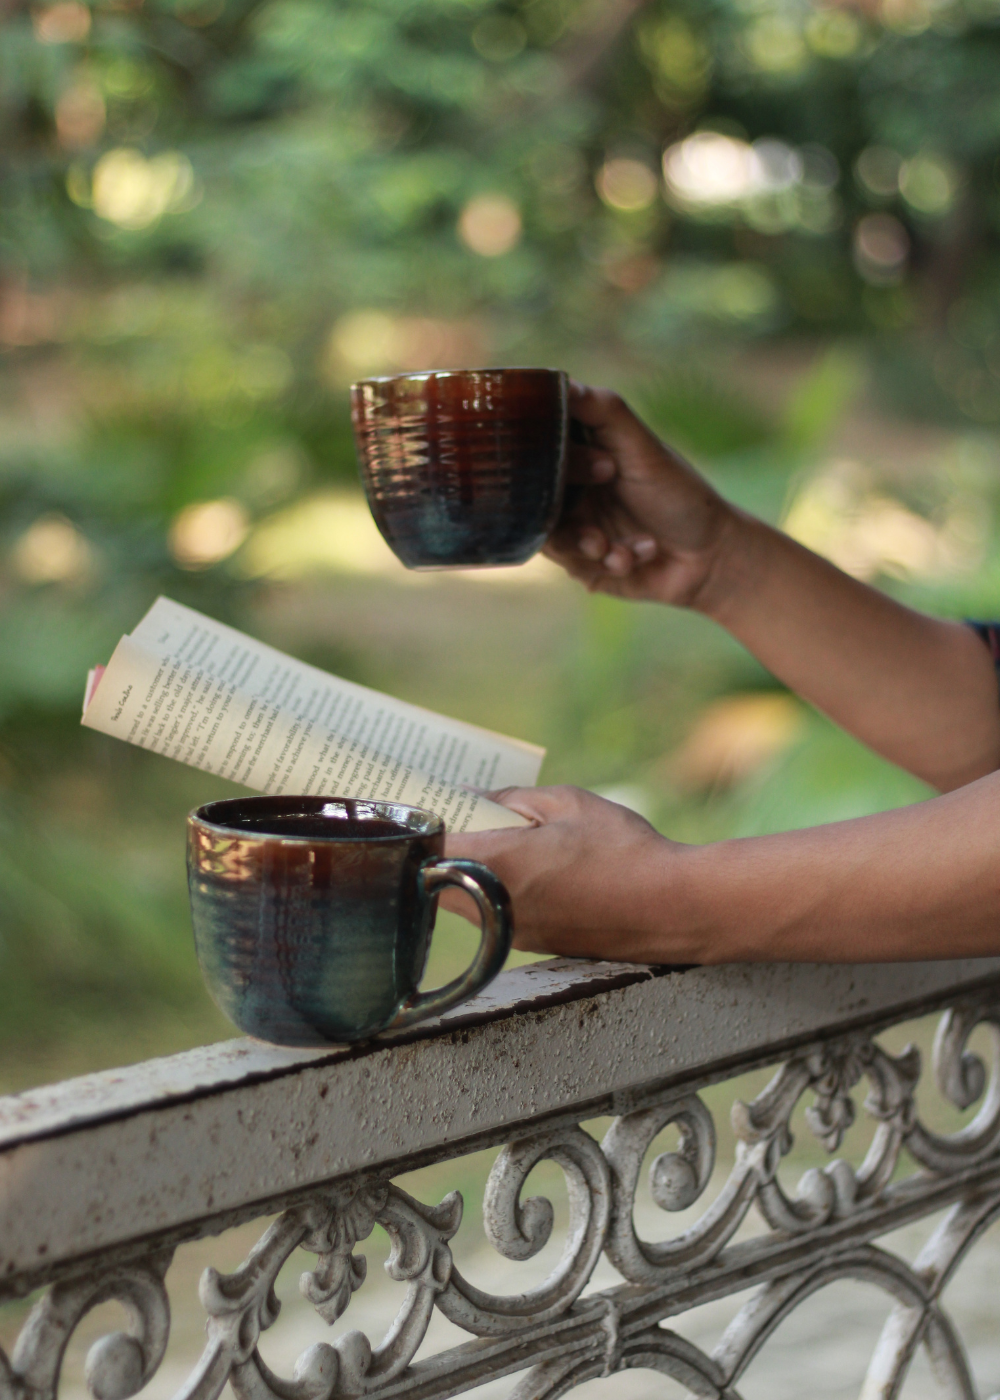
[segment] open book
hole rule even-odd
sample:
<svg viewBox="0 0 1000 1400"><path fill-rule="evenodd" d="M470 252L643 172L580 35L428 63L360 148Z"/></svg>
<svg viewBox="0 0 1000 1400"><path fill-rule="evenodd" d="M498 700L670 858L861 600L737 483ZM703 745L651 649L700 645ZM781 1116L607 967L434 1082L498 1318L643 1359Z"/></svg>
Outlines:
<svg viewBox="0 0 1000 1400"><path fill-rule="evenodd" d="M312 667L162 596L129 636L123 637L107 666L95 668L88 677L82 724L268 794L336 795L388 800L433 809L453 832L526 825L523 818L472 790L535 784L545 750L391 698Z"/></svg>

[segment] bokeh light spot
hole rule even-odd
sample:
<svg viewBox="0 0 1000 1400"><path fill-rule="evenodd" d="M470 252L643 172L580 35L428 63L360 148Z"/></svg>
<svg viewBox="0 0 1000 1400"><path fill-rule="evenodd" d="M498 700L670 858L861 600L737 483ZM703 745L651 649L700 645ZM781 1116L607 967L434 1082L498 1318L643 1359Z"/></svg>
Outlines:
<svg viewBox="0 0 1000 1400"><path fill-rule="evenodd" d="M798 152L786 143L772 138L762 138L752 145L752 179L757 191L771 193L783 192L800 183L803 176L803 161Z"/></svg>
<svg viewBox="0 0 1000 1400"><path fill-rule="evenodd" d="M668 190L680 204L710 206L735 202L749 194L753 187L753 153L749 143L715 132L699 132L671 146L664 153L663 166Z"/></svg>
<svg viewBox="0 0 1000 1400"><path fill-rule="evenodd" d="M902 158L897 151L885 146L873 145L863 150L858 157L855 166L855 176L864 191L879 198L891 198L898 193Z"/></svg>
<svg viewBox="0 0 1000 1400"><path fill-rule="evenodd" d="M627 212L644 210L654 203L658 190L657 175L642 161L626 157L616 157L607 161L599 170L595 182L598 193L604 203L615 209Z"/></svg>
<svg viewBox="0 0 1000 1400"><path fill-rule="evenodd" d="M130 101L135 101L151 93L155 84L153 74L149 67L119 53L102 70L101 80L103 88L108 95Z"/></svg>
<svg viewBox="0 0 1000 1400"><path fill-rule="evenodd" d="M711 66L711 51L681 16L675 15L662 21L645 23L639 30L639 48L656 81L657 94L669 105L685 104L698 96L706 87Z"/></svg>
<svg viewBox="0 0 1000 1400"><path fill-rule="evenodd" d="M92 572L94 561L92 549L83 535L68 519L58 514L49 514L41 517L30 526L15 544L10 557L12 571L23 581L30 584L83 581Z"/></svg>
<svg viewBox="0 0 1000 1400"><path fill-rule="evenodd" d="M829 8L820 10L813 14L806 25L805 36L810 49L821 56L833 59L847 58L859 48L862 36L861 26L856 16L845 9Z"/></svg>
<svg viewBox="0 0 1000 1400"><path fill-rule="evenodd" d="M184 508L175 518L170 528L168 542L171 553L181 567L194 570L208 567L228 557L242 544L248 533L250 524L247 512L240 502L230 498L194 503Z"/></svg>
<svg viewBox="0 0 1000 1400"><path fill-rule="evenodd" d="M166 213L183 207L194 191L194 176L190 162L180 152L168 151L147 159L135 148L118 148L103 155L94 168L92 184L92 205L99 217L124 229L140 230L154 223Z"/></svg>
<svg viewBox="0 0 1000 1400"><path fill-rule="evenodd" d="M860 275L867 281L875 285L886 285L900 280L904 274L910 246L909 236L903 224L891 214L869 214L859 221L855 229L853 247L855 264Z"/></svg>
<svg viewBox="0 0 1000 1400"><path fill-rule="evenodd" d="M484 194L473 198L464 207L458 220L458 233L463 243L472 251L483 257L500 256L512 250L520 240L522 225L520 212L516 204L507 196L500 194Z"/></svg>
<svg viewBox="0 0 1000 1400"><path fill-rule="evenodd" d="M53 44L83 42L89 34L91 26L91 13L88 7L73 0L64 0L64 2L32 11L32 20L35 37L39 42Z"/></svg>
<svg viewBox="0 0 1000 1400"><path fill-rule="evenodd" d="M359 310L348 313L336 323L331 336L331 350L351 371L375 372L394 364L396 349L396 328L394 319L386 313L375 310Z"/></svg>
<svg viewBox="0 0 1000 1400"><path fill-rule="evenodd" d="M902 164L899 174L899 188L907 204L921 214L939 217L945 215L953 205L958 183L954 169L944 160L923 152Z"/></svg>
<svg viewBox="0 0 1000 1400"><path fill-rule="evenodd" d="M803 35L797 24L779 15L770 15L757 20L751 27L746 36L746 47L749 58L758 69L777 75L793 74L803 68L808 56Z"/></svg>
<svg viewBox="0 0 1000 1400"><path fill-rule="evenodd" d="M916 35L924 32L930 26L933 17L931 7L927 0L881 0L879 7L879 17L886 28L905 35Z"/></svg>
<svg viewBox="0 0 1000 1400"><path fill-rule="evenodd" d="M681 208L708 208L734 204L756 196L780 193L791 189L802 181L804 173L803 157L787 143L766 137L752 144L717 132L705 131L697 133L669 147L664 154L663 169L670 201Z"/></svg>

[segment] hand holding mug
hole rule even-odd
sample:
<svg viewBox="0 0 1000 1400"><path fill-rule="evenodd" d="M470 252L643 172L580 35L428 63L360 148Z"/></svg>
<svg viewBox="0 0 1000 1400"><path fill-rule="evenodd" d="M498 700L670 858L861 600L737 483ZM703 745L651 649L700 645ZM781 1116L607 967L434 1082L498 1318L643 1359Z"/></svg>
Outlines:
<svg viewBox="0 0 1000 1400"><path fill-rule="evenodd" d="M653 600L691 607L701 606L739 516L681 457L663 444L616 393L570 384L570 415L587 430L588 444L576 443L571 446L569 479L577 499L548 542L544 552L589 588L629 598Z"/></svg>

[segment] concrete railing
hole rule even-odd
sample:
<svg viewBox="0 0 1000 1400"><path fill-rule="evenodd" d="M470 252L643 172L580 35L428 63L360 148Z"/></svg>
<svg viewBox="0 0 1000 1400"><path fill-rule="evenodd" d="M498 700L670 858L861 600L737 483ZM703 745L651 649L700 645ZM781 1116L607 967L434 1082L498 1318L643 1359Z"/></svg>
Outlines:
<svg viewBox="0 0 1000 1400"><path fill-rule="evenodd" d="M518 1371L517 1400L550 1400L588 1379L635 1367L670 1375L695 1395L737 1400L740 1374L777 1326L802 1301L835 1279L854 1278L882 1288L893 1302L862 1393L868 1398L896 1396L917 1346L926 1347L945 1396L976 1397L962 1343L939 1295L969 1246L1000 1213L1000 960L857 967L763 966L674 971L554 960L503 974L486 993L435 1022L358 1047L292 1052L240 1040L0 1100L0 1298L24 1297L41 1287L9 1358L0 1351L0 1400L39 1400L56 1394L66 1345L85 1314L109 1298L125 1304L128 1329L100 1337L89 1350L85 1378L95 1400L126 1400L158 1371L171 1325L164 1275L177 1244L276 1214L243 1264L229 1275L206 1269L200 1288L209 1341L178 1396L215 1400L228 1380L239 1400L333 1400L358 1395L443 1398ZM486 1186L483 1223L489 1243L510 1262L511 1293L486 1293L458 1271L451 1245L463 1208L455 1191L438 1204L417 1201L392 1182L402 1171L500 1146ZM257 1345L278 1312L273 1287L281 1266L299 1246L317 1256L300 1287L316 1311L315 1337L288 1378L274 1374ZM793 1111L805 1096L807 1125L831 1155L854 1119L852 1092L864 1080L875 1130L863 1162L809 1169L791 1193L778 1177ZM916 1109L920 1053L889 1054L876 1037L889 1026L932 1011L943 1012L933 1053L936 1093L975 1116L951 1135L932 1132ZM399 1314L383 1340L335 1328L365 1279L364 1261L353 1251L378 1223L392 1242L386 1271L401 1285ZM540 1251L554 1228L549 1201L520 1198L527 1174L545 1158L565 1173L570 1209L561 1259L544 1282L519 1293L518 1264ZM701 1090L768 1063L778 1068L754 1101L732 1105L735 1162L722 1179L715 1167L716 1127ZM661 1129L674 1124L677 1148L654 1157L649 1174L655 1204L693 1223L655 1244L638 1237L633 1206L643 1160ZM754 1288L710 1355L663 1324L689 1307ZM873 1242L899 1226L945 1209L947 1213L912 1265ZM467 1342L414 1361L435 1309L470 1336ZM966 1050L977 1025L993 1033L992 1067ZM623 1282L597 1292L591 1279L603 1254ZM604 1114L614 1118L601 1143L579 1125ZM765 1226L754 1238L733 1238L752 1208Z"/></svg>

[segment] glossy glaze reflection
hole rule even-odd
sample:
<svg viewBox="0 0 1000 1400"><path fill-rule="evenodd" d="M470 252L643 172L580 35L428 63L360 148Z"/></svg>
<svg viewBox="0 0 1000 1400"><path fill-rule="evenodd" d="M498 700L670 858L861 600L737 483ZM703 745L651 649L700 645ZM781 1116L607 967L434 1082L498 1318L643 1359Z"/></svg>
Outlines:
<svg viewBox="0 0 1000 1400"><path fill-rule="evenodd" d="M209 990L220 1009L245 1033L274 1043L300 1046L365 1039L392 1024L403 1025L436 1014L483 987L501 968L511 942L509 898L492 872L475 862L444 859L444 823L431 812L391 803L323 797L250 797L211 803L190 814L188 821L188 875L196 953ZM483 927L481 947L467 972L437 992L419 993L434 921L435 893L446 885L461 885L478 903Z"/></svg>
<svg viewBox="0 0 1000 1400"><path fill-rule="evenodd" d="M563 372L539 368L424 372L363 381L352 387L352 416L362 480L374 518L388 544L407 567L422 569L523 563L542 547L560 515L565 484L569 381Z"/></svg>

